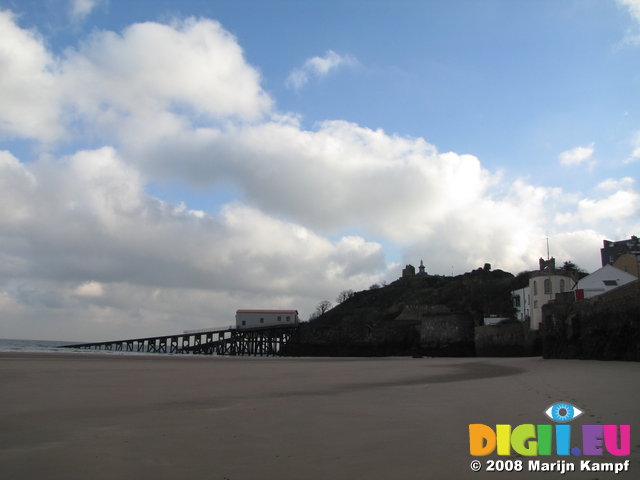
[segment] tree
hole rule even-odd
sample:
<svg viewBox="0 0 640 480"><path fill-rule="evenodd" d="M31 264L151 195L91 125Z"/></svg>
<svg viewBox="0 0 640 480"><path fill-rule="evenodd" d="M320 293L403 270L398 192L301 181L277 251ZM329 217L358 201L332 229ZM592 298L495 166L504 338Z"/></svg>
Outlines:
<svg viewBox="0 0 640 480"><path fill-rule="evenodd" d="M523 271L517 274L511 281L511 290L515 290L527 287L529 284L529 279L532 272L527 270L528 271Z"/></svg>
<svg viewBox="0 0 640 480"><path fill-rule="evenodd" d="M349 289L350 290L344 290L340 293L336 299L336 301L338 304L342 303L355 295L354 291Z"/></svg>
<svg viewBox="0 0 640 480"><path fill-rule="evenodd" d="M574 263L571 261L566 261L563 263L563 267L562 265L561 270L569 271L573 271L574 272L578 270L578 268L575 263Z"/></svg>
<svg viewBox="0 0 640 480"><path fill-rule="evenodd" d="M583 277L587 275L587 273L573 262L571 261L565 261L560 269L562 271L573 274L580 278Z"/></svg>
<svg viewBox="0 0 640 480"><path fill-rule="evenodd" d="M324 300L320 302L316 308L315 316L317 317L321 316L331 309L332 305L330 301Z"/></svg>

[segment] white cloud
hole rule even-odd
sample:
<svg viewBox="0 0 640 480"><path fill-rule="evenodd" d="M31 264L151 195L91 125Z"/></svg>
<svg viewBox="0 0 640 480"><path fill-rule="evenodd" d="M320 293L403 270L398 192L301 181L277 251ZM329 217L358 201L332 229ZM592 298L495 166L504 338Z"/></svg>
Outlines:
<svg viewBox="0 0 640 480"><path fill-rule="evenodd" d="M123 122L153 123L159 129L164 124L181 124L199 116L211 122L232 119L253 121L270 111L272 100L260 87L260 74L245 61L242 50L234 38L215 21L193 18L167 25L150 22L135 24L125 29L122 34L106 31L98 31L76 49L68 49L63 58L55 58L47 51L38 35L17 26L10 12L0 12L0 60L4 66L0 82L0 136L15 136L54 141L61 137L65 128L85 128L84 134L107 137L112 129L120 128Z"/></svg>
<svg viewBox="0 0 640 480"><path fill-rule="evenodd" d="M307 59L301 67L293 69L287 78L286 85L291 88L299 89L308 83L311 77L323 77L342 66L352 66L357 64L357 60L353 57L349 55L342 55L338 54L332 50L328 50L323 57L316 56Z"/></svg>
<svg viewBox="0 0 640 480"><path fill-rule="evenodd" d="M602 232L602 237L625 238L635 233L640 227L640 194L634 188L634 181L628 177L620 180L609 179L599 184L595 189L604 192L606 196L593 198L579 198L567 212L556 214L556 223L568 233L571 228Z"/></svg>
<svg viewBox="0 0 640 480"><path fill-rule="evenodd" d="M82 20L88 16L93 10L96 6L103 2L103 0L70 0L70 14L72 18L78 20Z"/></svg>
<svg viewBox="0 0 640 480"><path fill-rule="evenodd" d="M591 143L590 145L584 146L579 146L569 150L563 152L559 155L559 159L560 163L564 166L571 166L580 165L585 163L592 159L593 154L595 150L595 144Z"/></svg>
<svg viewBox="0 0 640 480"><path fill-rule="evenodd" d="M634 186L635 182L634 178L629 177L625 177L619 180L611 179L612 178L603 181L596 186L596 189L600 190L609 191L624 190L624 191L628 190Z"/></svg>
<svg viewBox="0 0 640 480"><path fill-rule="evenodd" d="M603 199L584 199L579 202L578 207L578 214L582 217L582 221L587 224L604 220L618 222L640 215L640 194L633 191L628 191L620 190Z"/></svg>
<svg viewBox="0 0 640 480"><path fill-rule="evenodd" d="M179 178L191 183L210 187L221 181L229 182L238 188L246 202L272 215L287 218L328 235L353 229L400 246L409 258L426 257L433 272L450 272L452 264L457 271L475 267L487 261L502 268L515 271L533 267L545 246L536 242L554 229L580 228L583 220L593 230L610 231L612 224L602 217L589 219L587 214L577 214L578 204L584 197L568 194L557 188L536 187L519 180L507 185L500 175L487 171L476 157L449 152L443 154L422 139L402 137L340 121L326 122L314 130L304 130L292 119L282 122L271 122L222 130L175 131L164 138L149 137L146 145L126 139L127 155L139 162L146 175ZM586 269L597 262L596 248L593 263L583 262Z"/></svg>
<svg viewBox="0 0 640 480"><path fill-rule="evenodd" d="M63 66L63 74L69 100L80 113L91 117L100 116L106 119L113 115L118 118L130 114L152 114L185 110L214 119L229 117L256 119L271 107L271 100L259 85L259 73L245 62L242 51L235 39L216 21L192 18L169 25L149 22L131 25L121 35L110 32L99 32L77 50L68 53Z"/></svg>
<svg viewBox="0 0 640 480"><path fill-rule="evenodd" d="M78 153L65 159L24 164L8 153L0 154L0 185L12 187L0 189L0 289L14 300L1 303L3 319L17 319L28 312L39 316L43 310L67 311L69 319L67 334L76 336L74 324L90 313L95 318L132 318L132 331L149 327L145 322L156 313L166 328L178 331L185 325L205 322L227 324L234 309L244 307L286 306L299 309L308 315L319 298L333 298L340 290L357 286L364 288L378 279L385 266L381 245L355 236L345 236L331 242L301 225L276 219L248 206L229 204L217 216L193 214L182 205L172 205L146 195L139 172L125 164L112 147ZM200 310L167 303L166 297L178 299L199 298ZM118 323L99 326L106 334L116 335ZM224 306L214 303L220 298L225 298Z"/></svg>
<svg viewBox="0 0 640 480"><path fill-rule="evenodd" d="M636 23L640 24L640 0L617 0L617 3L624 8L625 8ZM636 45L640 44L640 34L637 29L638 25L636 25L636 29L630 29L627 33L624 42L629 44Z"/></svg>
<svg viewBox="0 0 640 480"><path fill-rule="evenodd" d="M89 281L83 283L74 289L74 294L83 297L102 297L104 294L104 289L101 283L93 281Z"/></svg>
<svg viewBox="0 0 640 480"><path fill-rule="evenodd" d="M214 185L221 180L230 181L241 190L247 200L263 209L307 224L326 232L340 231L346 226L356 224L398 240L417 230L428 228L421 220L444 219L451 210L467 205L483 194L494 179L474 156L451 153L439 154L435 148L423 140L388 135L381 130L371 130L346 121L323 122L317 130L303 130L294 123L271 122L226 130L174 131L172 135L162 138L152 137L144 144L132 138L124 140L129 156L140 162L148 175L182 179L202 185ZM174 161L179 155L182 159L179 164Z"/></svg>
<svg viewBox="0 0 640 480"><path fill-rule="evenodd" d="M640 131L637 131L633 136L631 143L633 149L629 157L625 159L624 163L632 163L638 161L640 158Z"/></svg>
<svg viewBox="0 0 640 480"><path fill-rule="evenodd" d="M600 251L604 237L602 231L586 228L579 228L574 230L562 231L554 232L549 238L550 254L556 258L560 266L564 261L571 260L580 267L590 272L600 268L601 264L600 255ZM620 230L620 236L615 238L629 238ZM546 240L541 237L539 242L541 247ZM539 257L543 256L541 252Z"/></svg>
<svg viewBox="0 0 640 480"><path fill-rule="evenodd" d="M2 204L0 204L0 228L11 231L18 224L31 218L32 214L30 207L30 198L32 194L37 186L37 181L33 175L9 152L0 150L0 195L2 195Z"/></svg>
<svg viewBox="0 0 640 480"><path fill-rule="evenodd" d="M635 20L640 22L640 0L616 0L619 4L627 8L630 14Z"/></svg>
<svg viewBox="0 0 640 480"><path fill-rule="evenodd" d="M0 62L2 73L0 77L0 138L25 137L34 137L48 141L60 136L64 130L58 122L60 110L59 105L60 100L57 85L56 62L43 45L43 40L36 32L22 29L16 25L12 12L0 10Z"/></svg>

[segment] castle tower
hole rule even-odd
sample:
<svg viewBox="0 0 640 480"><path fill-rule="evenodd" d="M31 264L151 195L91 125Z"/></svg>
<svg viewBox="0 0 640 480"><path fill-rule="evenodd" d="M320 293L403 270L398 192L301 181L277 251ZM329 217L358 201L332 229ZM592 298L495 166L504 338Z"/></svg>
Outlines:
<svg viewBox="0 0 640 480"><path fill-rule="evenodd" d="M422 260L420 262L419 271L418 275L426 275L425 267Z"/></svg>
<svg viewBox="0 0 640 480"><path fill-rule="evenodd" d="M411 277L415 275L415 267L411 266L413 265L408 264L402 271L402 278L404 278Z"/></svg>
<svg viewBox="0 0 640 480"><path fill-rule="evenodd" d="M546 261L542 258L539 259L539 270L542 271L555 271L555 259L556 258L552 257L550 259L546 260Z"/></svg>

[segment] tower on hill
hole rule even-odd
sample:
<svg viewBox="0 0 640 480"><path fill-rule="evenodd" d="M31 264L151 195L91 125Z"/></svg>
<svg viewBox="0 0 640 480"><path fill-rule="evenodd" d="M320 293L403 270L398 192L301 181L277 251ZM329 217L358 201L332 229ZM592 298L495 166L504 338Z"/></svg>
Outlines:
<svg viewBox="0 0 640 480"><path fill-rule="evenodd" d="M425 271L425 267L423 263L423 260L420 260L419 272L418 275L427 275L427 272Z"/></svg>

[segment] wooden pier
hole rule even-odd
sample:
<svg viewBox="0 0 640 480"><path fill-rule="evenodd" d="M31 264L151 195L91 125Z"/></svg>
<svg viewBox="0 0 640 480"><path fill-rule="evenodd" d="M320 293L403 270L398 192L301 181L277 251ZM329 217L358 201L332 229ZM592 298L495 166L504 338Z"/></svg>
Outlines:
<svg viewBox="0 0 640 480"><path fill-rule="evenodd" d="M282 346L294 338L298 325L280 325L250 328L230 328L206 330L173 335L88 343L65 345L59 348L67 348L114 351L174 354L191 354L249 356L277 356Z"/></svg>

